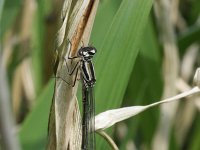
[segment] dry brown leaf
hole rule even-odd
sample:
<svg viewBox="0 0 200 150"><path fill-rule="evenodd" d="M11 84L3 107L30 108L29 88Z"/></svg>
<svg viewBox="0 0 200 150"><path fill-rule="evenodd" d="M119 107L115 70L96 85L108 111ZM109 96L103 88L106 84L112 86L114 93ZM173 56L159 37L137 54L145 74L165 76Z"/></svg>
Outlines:
<svg viewBox="0 0 200 150"><path fill-rule="evenodd" d="M66 64L67 62L69 70L72 70L78 60L73 60L68 59L69 53L70 51L70 56L74 56L76 53L82 42L87 46L89 39L95 16L99 0L94 1L92 0L77 0L77 2L69 0L64 2L64 5L62 13L62 17L64 20L60 29L57 35L57 45L56 49L58 53L57 62L58 62L58 66L56 74L57 78L56 79L54 95L53 102L51 109L50 119L49 124L49 129L48 150L73 149L81 149L81 131L80 114L76 98L76 94L78 83L73 87L65 82L73 83L75 79L75 74L69 76ZM71 6L67 6L68 3ZM84 39L81 37L85 37Z"/></svg>

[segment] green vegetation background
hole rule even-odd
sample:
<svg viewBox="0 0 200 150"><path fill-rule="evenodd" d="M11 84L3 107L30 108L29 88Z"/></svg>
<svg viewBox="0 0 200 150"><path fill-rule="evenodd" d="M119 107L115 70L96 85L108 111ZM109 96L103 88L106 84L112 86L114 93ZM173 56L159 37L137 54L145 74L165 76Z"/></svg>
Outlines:
<svg viewBox="0 0 200 150"><path fill-rule="evenodd" d="M123 106L144 105L159 100L162 94L162 47L158 37L158 31L155 24L155 20L152 14L152 8L153 0L102 0L100 3L94 25L90 42L97 48L98 52L95 59L95 68L97 76L97 83L95 88L96 108L96 114L114 108L118 108ZM34 106L30 110L23 121L21 122L19 135L22 146L24 150L39 150L45 148L47 134L48 116L53 95L54 81L51 74L53 66L49 62L53 62L51 55L53 52L53 42L47 42L48 40L53 41L55 38L55 34L59 27L57 27L51 37L48 36L48 27L47 18L55 8L52 2L47 0L37 0L37 12L34 19L34 23L32 31L31 50L28 57L32 58L34 81L37 95ZM124 122L127 127L127 133L123 139L119 139L116 132L116 125L108 130L109 134L114 136L115 140L122 150L129 140L133 140L139 149L144 146L149 149L158 122L159 108L154 108ZM200 8L200 0L193 0L190 7L194 8L185 15L188 25L191 26L185 34L181 35L177 35L177 42L179 46L181 56L185 53L185 49L194 42L199 41L200 35L200 28L193 25L198 16ZM14 26L12 25L20 20L20 13L24 0L17 0L11 1L7 0L5 2L1 1L0 6L0 12L2 12L0 31L1 41L8 30ZM200 149L200 145L198 139L200 139L200 126L198 126L200 119L198 113L194 119L190 133L186 139L186 145L188 149L193 150ZM8 69L9 75L10 83L12 86L12 77L16 67L21 61L14 58ZM97 149L109 149L104 140L97 136ZM175 140L173 131L171 137L170 149L179 149ZM51 44L52 49L45 49ZM16 47L17 54L21 52ZM51 73L46 75L46 71Z"/></svg>

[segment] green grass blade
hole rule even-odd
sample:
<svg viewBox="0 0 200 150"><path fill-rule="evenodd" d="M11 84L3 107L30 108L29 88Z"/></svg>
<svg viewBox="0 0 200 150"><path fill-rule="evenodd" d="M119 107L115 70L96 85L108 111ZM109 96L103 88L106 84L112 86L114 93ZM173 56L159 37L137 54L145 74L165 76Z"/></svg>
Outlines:
<svg viewBox="0 0 200 150"><path fill-rule="evenodd" d="M123 98L135 60L139 50L139 46L141 42L144 28L145 27L152 4L152 1L136 0L123 0L112 22L109 27L104 27L107 32L106 36L104 38L102 45L97 54L96 59L95 66L97 78L97 84L95 88L96 100L96 111L97 113L113 108L117 108L121 105ZM98 144L97 149L106 149L100 143L98 139ZM105 11L102 11L102 16L106 16ZM92 37L97 38L97 39L93 41L98 41L98 39L98 35Z"/></svg>
<svg viewBox="0 0 200 150"><path fill-rule="evenodd" d="M190 27L184 32L180 35L179 35L178 40L178 44L180 51L181 49L181 54L185 54L184 53L189 46L195 42L198 42L200 39L200 26L198 25L194 25Z"/></svg>
<svg viewBox="0 0 200 150"><path fill-rule="evenodd" d="M1 0L0 3L0 21L1 19L2 12L3 10L4 0Z"/></svg>
<svg viewBox="0 0 200 150"><path fill-rule="evenodd" d="M95 89L97 102L96 103L97 108L97 112L105 111L106 109L119 107L122 101L126 87L127 87L128 81L137 55L139 50L139 45L141 42L144 27L145 27L152 3L152 1L148 1L148 2L140 0L124 0L115 16L107 35L104 39L104 44L103 42L102 47L97 54L96 62L95 63L97 78L97 85Z"/></svg>
<svg viewBox="0 0 200 150"><path fill-rule="evenodd" d="M43 77L44 72L43 71L44 69L42 64L44 63L44 43L45 31L44 26L45 28L45 16L44 12L45 6L44 1L38 1L38 6L35 14L34 23L32 27L33 32L32 33L32 52L31 52L33 68L34 85L35 87L36 93L40 93L41 89L42 89L43 81Z"/></svg>
<svg viewBox="0 0 200 150"><path fill-rule="evenodd" d="M48 119L50 108L51 102L53 95L54 85L54 81L50 81L49 83L43 91L39 98L37 99L37 103L35 107L33 108L31 112L27 117L20 131L20 138L23 150L41 150L45 149L45 144L47 139L47 135Z"/></svg>
<svg viewBox="0 0 200 150"><path fill-rule="evenodd" d="M105 36L108 31L108 28L112 22L115 15L121 3L121 0L110 0L108 1L100 1L100 5L98 6L98 10L96 16L95 22L94 23L94 27L92 31L91 38L91 44L95 43L95 45L94 46L101 51L100 49L104 40Z"/></svg>
<svg viewBox="0 0 200 150"><path fill-rule="evenodd" d="M197 115L194 120L194 123L192 127L192 131L190 132L188 137L190 138L186 138L186 139L185 143L189 143L188 146L189 144L188 149L191 150L196 150L200 149L200 144L199 142L200 134L199 130L200 132L200 125L199 127L200 121L200 117L198 112Z"/></svg>
<svg viewBox="0 0 200 150"><path fill-rule="evenodd" d="M143 39L143 44L141 45L141 49L136 61L126 92L124 99L123 105L127 106L140 105L144 105L152 103L154 100L158 100L161 96L160 94L162 89L161 74L161 56L159 52L159 44L156 38L156 35L151 21L149 21L148 25L147 25ZM157 111L154 109L152 109L147 111L131 119L127 120L127 128L132 132L128 132L126 138L122 141L120 141L122 145L120 149L125 149L127 143L131 138L135 139L139 136L144 139L140 141L149 142L147 143L143 143L136 142L139 144L150 144L154 129L156 126L156 121Z"/></svg>
<svg viewBox="0 0 200 150"><path fill-rule="evenodd" d="M0 37L1 39L3 35L9 27L11 27L14 23L18 13L21 7L21 0L9 1L8 0L4 2L4 0L1 0L0 3L0 7L1 7L0 9L2 9L4 10L0 10L1 21L0 26ZM4 7L3 5L4 3Z"/></svg>

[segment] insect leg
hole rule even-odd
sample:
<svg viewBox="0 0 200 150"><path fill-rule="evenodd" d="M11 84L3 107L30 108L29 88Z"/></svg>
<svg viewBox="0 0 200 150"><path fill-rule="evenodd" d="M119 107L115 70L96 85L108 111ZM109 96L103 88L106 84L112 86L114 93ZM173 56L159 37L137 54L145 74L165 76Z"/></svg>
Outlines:
<svg viewBox="0 0 200 150"><path fill-rule="evenodd" d="M71 73L68 65L68 64L65 58L64 59L66 64L67 70L69 75L72 75L77 67L79 62L79 60L75 65L71 70Z"/></svg>
<svg viewBox="0 0 200 150"><path fill-rule="evenodd" d="M56 77L54 78L61 79L64 81L64 82L73 87L75 86L78 75L78 69L77 67L75 77L73 81L73 83L68 82L64 79L61 77Z"/></svg>

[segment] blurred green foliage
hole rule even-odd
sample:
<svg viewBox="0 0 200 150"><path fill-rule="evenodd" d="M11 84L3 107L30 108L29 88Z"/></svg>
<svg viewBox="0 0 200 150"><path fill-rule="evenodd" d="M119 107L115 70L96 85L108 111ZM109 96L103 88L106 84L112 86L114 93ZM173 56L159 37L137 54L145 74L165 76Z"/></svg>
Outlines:
<svg viewBox="0 0 200 150"><path fill-rule="evenodd" d="M162 94L162 48L158 35L158 31L151 12L153 0L101 0L99 6L90 41L99 51L95 57L95 68L97 76L97 84L95 88L96 102L96 114L109 109L135 105L145 105L153 102L159 100ZM26 116L25 120L21 124L19 136L23 149L28 150L40 150L45 149L48 123L48 118L51 102L53 95L54 81L48 78L51 76L45 74L45 67L52 71L52 65L48 62L53 62L53 58L49 57L49 53L53 53L54 47L53 42L47 42L55 40L55 33L59 28L54 26L55 32L49 38L48 18L53 16L59 18L60 12L54 11L54 5L52 1L44 0L36 1L37 7L33 23L31 42L31 51L30 55L33 67L32 69L36 93L35 103ZM143 114L130 119L124 122L128 130L127 134L120 140L117 131L118 126L109 129L109 134L113 136L120 149L124 149L130 140L134 141L138 149L151 149L152 138L156 128L158 120L159 112L157 108L147 111ZM177 42L180 49L181 56L183 56L191 44L196 43L200 41L200 27L196 22L200 12L200 0L193 0L187 7L183 1L180 5L182 10L189 9L188 13L184 12L185 19L189 26L183 33L177 33ZM0 34L0 39L3 41L7 32L13 28L15 29L15 25L19 23L22 11L21 11L24 1L20 0L10 1L6 0L4 5L2 14ZM185 143L182 148L186 147L191 150L196 150L200 149L200 145L199 141L200 135L200 129L199 124L200 120L198 112L191 126L191 131L187 136ZM106 143L101 137L97 136L97 149L109 149ZM174 134L172 134L170 148L174 149L178 148ZM7 70L12 74L18 65L14 64L14 66ZM0 1L0 15L1 11L3 1Z"/></svg>

